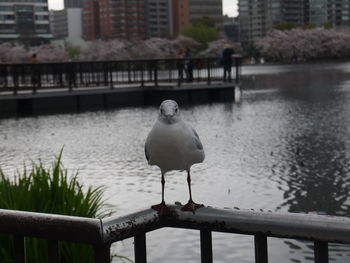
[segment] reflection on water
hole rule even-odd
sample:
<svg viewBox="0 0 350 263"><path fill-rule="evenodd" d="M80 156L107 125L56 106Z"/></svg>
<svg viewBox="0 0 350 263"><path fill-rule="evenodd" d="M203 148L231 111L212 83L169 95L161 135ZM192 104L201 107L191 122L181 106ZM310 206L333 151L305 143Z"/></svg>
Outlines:
<svg viewBox="0 0 350 263"><path fill-rule="evenodd" d="M181 108L183 118L194 126L201 137L206 153L205 163L193 166L193 194L195 201L216 207L234 207L270 210L274 211L315 212L346 216L350 215L349 206L350 174L349 170L350 88L350 63L285 66L267 66L247 67L242 71L247 73L242 91L236 90L240 97L238 103L220 103ZM71 170L79 170L79 176L86 185L103 185L106 189L106 197L118 214L133 212L159 202L161 193L159 168L147 166L143 149L144 141L157 116L157 107L146 107L84 113L0 120L0 166L6 173L11 175L26 162L39 159L48 164L64 145L63 163ZM181 262L199 262L199 232L174 229L163 229L149 233L147 242L150 262ZM253 237L215 233L213 242L215 262L253 262ZM269 238L269 262L303 262L313 259L312 243ZM170 203L187 201L186 173L172 172L166 178L166 200ZM333 262L349 262L350 248L342 245L332 245L330 255ZM115 252L132 256L131 239L114 245Z"/></svg>

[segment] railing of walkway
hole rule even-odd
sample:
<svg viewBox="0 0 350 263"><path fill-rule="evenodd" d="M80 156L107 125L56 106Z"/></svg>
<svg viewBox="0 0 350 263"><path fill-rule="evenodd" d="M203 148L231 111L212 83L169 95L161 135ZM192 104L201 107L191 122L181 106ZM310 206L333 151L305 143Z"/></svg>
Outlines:
<svg viewBox="0 0 350 263"><path fill-rule="evenodd" d="M16 263L25 262L25 248L24 241L25 237L36 237L48 239L48 262L58 262L59 254L58 241L67 241L90 244L94 247L95 263L105 263L110 262L110 247L112 243L134 236L135 258L135 263L147 263L146 246L146 232L165 227L169 227L200 230L201 254L201 263L213 263L212 244L212 231L253 235L255 242L255 263L268 263L268 246L267 237L289 238L314 241L314 263L328 263L328 243L341 243L350 244L350 218L329 216L288 213L258 212L247 210L226 210L204 207L197 210L195 214L181 211L179 205L170 206L171 214L160 217L155 210L149 209L122 217L112 217L101 220L75 217L6 210L0 210L0 233L6 233L14 236L14 244L16 259Z"/></svg>
<svg viewBox="0 0 350 263"><path fill-rule="evenodd" d="M220 63L220 58L195 58L190 60L180 59L164 59L142 60L114 61L77 62L55 63L35 63L13 64L0 64L0 91L11 91L15 94L21 90L30 90L34 93L41 89L52 89L65 88L71 91L81 88L95 87L108 87L112 89L119 86L164 86L172 84L179 86L187 82L202 82L209 86L212 82L219 81L239 82L240 77L242 58L238 55L233 58L231 76L224 79L223 69Z"/></svg>

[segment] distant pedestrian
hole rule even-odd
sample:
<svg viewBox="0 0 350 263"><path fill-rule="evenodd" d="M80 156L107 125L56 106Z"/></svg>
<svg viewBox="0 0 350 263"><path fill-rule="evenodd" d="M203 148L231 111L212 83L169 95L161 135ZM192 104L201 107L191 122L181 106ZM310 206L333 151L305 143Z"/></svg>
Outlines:
<svg viewBox="0 0 350 263"><path fill-rule="evenodd" d="M34 92L36 92L37 88L40 88L41 85L40 80L40 72L39 65L35 65L31 66L31 81L32 87ZM31 55L30 62L32 63L38 63L37 55L35 53Z"/></svg>
<svg viewBox="0 0 350 263"><path fill-rule="evenodd" d="M225 82L227 81L231 81L232 62L232 56L235 52L234 51L231 47L227 45L224 49L222 53L222 63L224 71L224 73L223 77Z"/></svg>
<svg viewBox="0 0 350 263"><path fill-rule="evenodd" d="M30 59L30 62L35 63L39 62L37 58L37 56L34 52L34 55L33 53Z"/></svg>
<svg viewBox="0 0 350 263"><path fill-rule="evenodd" d="M179 52L176 57L177 61L176 59L176 64L178 72L178 77L180 82L184 81L183 80L183 73L185 70L184 56L184 52L181 48L179 51Z"/></svg>
<svg viewBox="0 0 350 263"><path fill-rule="evenodd" d="M192 54L189 48L186 48L185 56L186 62L186 77L188 82L192 82L193 80L193 67L194 67L193 63Z"/></svg>
<svg viewBox="0 0 350 263"><path fill-rule="evenodd" d="M250 60L250 64L255 64L256 62L255 57L252 56Z"/></svg>

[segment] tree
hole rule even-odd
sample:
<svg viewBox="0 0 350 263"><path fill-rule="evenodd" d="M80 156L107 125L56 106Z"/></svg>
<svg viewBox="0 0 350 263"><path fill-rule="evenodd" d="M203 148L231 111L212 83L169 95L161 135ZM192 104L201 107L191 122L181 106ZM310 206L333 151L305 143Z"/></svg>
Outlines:
<svg viewBox="0 0 350 263"><path fill-rule="evenodd" d="M65 49L69 57L69 59L74 60L75 60L79 57L80 53L80 48L71 44L67 42L65 44Z"/></svg>
<svg viewBox="0 0 350 263"><path fill-rule="evenodd" d="M305 24L300 28L305 29L312 29L316 28L316 25L312 24Z"/></svg>
<svg viewBox="0 0 350 263"><path fill-rule="evenodd" d="M203 16L202 18L195 23L195 25L204 25L208 27L215 27L215 23L214 23L213 19L207 16Z"/></svg>
<svg viewBox="0 0 350 263"><path fill-rule="evenodd" d="M215 40L218 38L219 32L215 25L214 21L209 17L207 16L203 16L202 18L198 20L192 25L191 24L186 26L180 31L180 35L183 35L191 38L203 44L207 44L207 43Z"/></svg>
<svg viewBox="0 0 350 263"><path fill-rule="evenodd" d="M267 36L260 39L255 42L256 47L262 55L270 60L277 61L281 61L322 59L343 58L350 57L350 47L348 43L350 43L350 30L342 30L318 28L305 30L299 28L288 31L282 31L276 30Z"/></svg>
<svg viewBox="0 0 350 263"><path fill-rule="evenodd" d="M280 23L275 25L274 28L274 29L279 30L290 30L294 28L294 25L292 23L288 22L283 22L285 23Z"/></svg>

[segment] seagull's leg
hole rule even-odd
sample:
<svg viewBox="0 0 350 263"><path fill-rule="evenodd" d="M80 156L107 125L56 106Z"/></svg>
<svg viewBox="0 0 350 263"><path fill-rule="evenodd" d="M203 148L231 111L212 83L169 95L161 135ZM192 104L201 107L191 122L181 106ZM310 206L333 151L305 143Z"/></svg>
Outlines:
<svg viewBox="0 0 350 263"><path fill-rule="evenodd" d="M203 204L198 204L194 202L193 202L192 198L191 187L191 183L190 170L187 170L187 180L189 191L189 199L188 203L181 208L182 211L192 211L194 213L197 208L203 207Z"/></svg>
<svg viewBox="0 0 350 263"><path fill-rule="evenodd" d="M164 193L165 179L163 171L161 176L162 192L162 200L160 204L151 206L151 208L157 211L158 211L159 215L166 215L170 213L170 211L168 207L166 205L164 199Z"/></svg>

